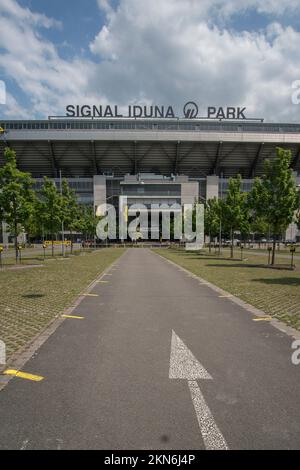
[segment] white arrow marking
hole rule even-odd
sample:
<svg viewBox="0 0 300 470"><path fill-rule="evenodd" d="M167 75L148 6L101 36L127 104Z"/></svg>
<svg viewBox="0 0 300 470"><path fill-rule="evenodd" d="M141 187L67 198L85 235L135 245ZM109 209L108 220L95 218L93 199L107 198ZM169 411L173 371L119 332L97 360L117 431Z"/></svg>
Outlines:
<svg viewBox="0 0 300 470"><path fill-rule="evenodd" d="M206 449L211 450L227 450L228 446L221 432L216 424L208 406L207 405L199 387L195 379L213 379L207 371L199 362L192 353L185 345L173 330L172 332L171 351L170 360L169 379L183 379L187 380L201 433Z"/></svg>
<svg viewBox="0 0 300 470"><path fill-rule="evenodd" d="M21 447L20 450L26 450L27 446L29 442L29 439L25 439L23 442Z"/></svg>

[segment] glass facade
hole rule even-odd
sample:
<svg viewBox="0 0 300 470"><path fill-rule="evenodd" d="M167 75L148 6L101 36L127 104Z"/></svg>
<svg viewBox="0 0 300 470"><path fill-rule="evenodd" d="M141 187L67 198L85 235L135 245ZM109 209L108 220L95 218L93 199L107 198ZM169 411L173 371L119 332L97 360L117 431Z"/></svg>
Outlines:
<svg viewBox="0 0 300 470"><path fill-rule="evenodd" d="M126 195L130 196L134 195L143 196L141 195L150 196L154 196L158 195L163 196L176 196L176 195L180 196L181 192L181 186L176 184L131 184L121 185L121 191L122 195Z"/></svg>
<svg viewBox="0 0 300 470"><path fill-rule="evenodd" d="M213 120L192 120L194 121L176 119L170 120L163 119L155 120L150 119L146 120L140 119L118 119L114 120L102 119L79 119L75 118L71 119L63 118L58 119L52 119L40 121L2 121L0 125L3 129L16 131L20 130L110 130L108 129L141 130L194 131L215 132L245 132L268 133L300 133L300 124L277 124L269 123L233 121L234 122Z"/></svg>
<svg viewBox="0 0 300 470"><path fill-rule="evenodd" d="M68 182L71 189L75 191L78 201L78 202L82 204L93 205L94 198L93 191L93 178L85 179L84 178L72 179L66 178ZM38 192L40 191L43 185L43 178L34 178L33 189ZM60 179L51 179L55 184L58 189L60 188Z"/></svg>
<svg viewBox="0 0 300 470"><path fill-rule="evenodd" d="M226 196L226 192L228 187L229 182L229 178L220 178L219 181L219 198L223 198ZM253 184L254 179L243 179L242 181L241 190L244 192L250 192Z"/></svg>

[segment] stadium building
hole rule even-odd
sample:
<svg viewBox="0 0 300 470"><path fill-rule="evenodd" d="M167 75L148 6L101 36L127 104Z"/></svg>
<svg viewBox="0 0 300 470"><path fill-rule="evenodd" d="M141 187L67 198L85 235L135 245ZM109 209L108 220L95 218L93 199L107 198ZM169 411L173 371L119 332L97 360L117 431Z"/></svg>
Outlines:
<svg viewBox="0 0 300 470"><path fill-rule="evenodd" d="M262 175L264 160L274 158L276 146L291 149L293 158L292 165L297 184L300 185L300 124L283 124L265 123L259 120L163 118L154 119L148 118L131 119L122 117L112 118L80 118L64 117L45 120L0 120L0 126L6 131L0 138L0 165L4 164L3 150L8 145L16 151L19 169L32 173L37 191L41 187L43 175L58 180L60 174L69 181L71 187L76 191L79 202L96 206L107 201L118 208L123 196L127 196L129 204L139 202L149 205L153 203L187 203L225 195L229 178L241 173L243 180L243 191L250 191L254 176ZM295 240L300 235L295 225L291 225L286 234L287 240ZM7 244L7 233L3 230L3 242Z"/></svg>

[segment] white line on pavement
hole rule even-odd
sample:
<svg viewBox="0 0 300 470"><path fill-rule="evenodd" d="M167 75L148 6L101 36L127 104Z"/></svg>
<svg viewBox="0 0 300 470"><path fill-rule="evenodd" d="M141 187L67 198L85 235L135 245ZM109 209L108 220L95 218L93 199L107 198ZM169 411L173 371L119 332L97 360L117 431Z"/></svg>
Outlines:
<svg viewBox="0 0 300 470"><path fill-rule="evenodd" d="M196 358L174 331L172 331L171 349L169 375L169 379L183 379L187 380L202 437L204 442L205 448L209 450L227 450L228 446L222 434L214 420L212 413L207 405L199 387L196 381L198 379L212 379L212 377Z"/></svg>
<svg viewBox="0 0 300 470"><path fill-rule="evenodd" d="M202 393L196 381L189 380L188 383L192 399L198 422L201 432L204 443L207 450L228 450L227 444L221 432L216 424L209 408L206 403Z"/></svg>

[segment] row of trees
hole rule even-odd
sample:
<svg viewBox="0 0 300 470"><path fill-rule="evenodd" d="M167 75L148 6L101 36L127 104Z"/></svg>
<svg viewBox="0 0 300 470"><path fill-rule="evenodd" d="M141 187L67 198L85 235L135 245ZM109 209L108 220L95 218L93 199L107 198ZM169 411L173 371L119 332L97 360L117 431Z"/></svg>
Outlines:
<svg viewBox="0 0 300 470"><path fill-rule="evenodd" d="M276 238L283 234L290 223L295 219L300 229L300 193L297 189L291 168L291 151L278 148L276 157L271 163L268 159L265 163L264 174L261 178L256 178L250 193L242 192L242 177L238 176L229 180L228 190L224 199L213 198L207 201L205 209L205 231L211 240L224 234L231 238L231 255L233 258L234 235L238 231L243 239L251 233L264 234L272 234L273 238L272 257L272 265L275 261ZM15 241L16 259L18 255L18 248L17 237L24 230L29 238L49 238L52 242L52 256L54 252L54 241L58 232L64 231L81 233L86 238L94 236L99 218L95 216L93 208L78 204L74 191L70 189L67 181L63 180L59 190L53 181L45 178L41 190L38 194L32 189L33 181L30 174L20 171L17 167L16 154L11 148L5 148L5 155L6 163L0 170L0 221L6 222Z"/></svg>
<svg viewBox="0 0 300 470"><path fill-rule="evenodd" d="M16 153L11 149L7 147L4 152L6 163L0 170L0 220L6 223L11 234L14 238L15 243L16 261L18 257L18 246L17 237L24 230L29 238L51 239L52 243L52 257L54 253L54 241L58 233L63 229L69 232L81 232L85 238L94 237L96 226L99 220L94 214L93 208L78 204L75 193L69 186L67 180L62 180L61 188L57 188L54 182L45 177L42 188L38 195L33 189L33 181L30 174L17 169Z"/></svg>
<svg viewBox="0 0 300 470"><path fill-rule="evenodd" d="M272 234L273 239L272 248L272 264L275 263L276 238L282 235L294 220L300 229L300 190L297 191L296 183L291 168L291 151L280 148L276 148L276 157L273 161L266 160L263 177L255 179L252 189L249 193L242 192L242 179L240 175L229 180L228 189L224 199L213 198L206 202L205 213L205 231L209 238L221 237L220 231L230 236L231 242L231 257L233 257L234 237L235 232L239 232L242 238L249 237L250 233L264 235Z"/></svg>

